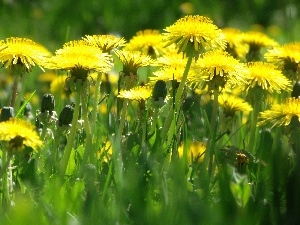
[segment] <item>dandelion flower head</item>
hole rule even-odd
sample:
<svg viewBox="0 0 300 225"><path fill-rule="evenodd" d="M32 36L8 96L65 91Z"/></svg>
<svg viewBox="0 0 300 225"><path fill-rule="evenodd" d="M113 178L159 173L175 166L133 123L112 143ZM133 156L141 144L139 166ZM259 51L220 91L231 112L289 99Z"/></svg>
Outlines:
<svg viewBox="0 0 300 225"><path fill-rule="evenodd" d="M11 118L10 120L3 122L0 123L0 141L3 141L7 143L6 148L10 151L15 152L13 153L24 150L24 146L32 148L36 152L38 148L42 146L42 142L39 137L36 131L35 132L35 127L28 122L24 120Z"/></svg>
<svg viewBox="0 0 300 225"><path fill-rule="evenodd" d="M129 90L125 90L121 91L119 95L118 96L119 98L123 98L131 100L136 100L138 101L145 100L151 97L152 93L152 89L148 86L138 86L133 88L132 88Z"/></svg>
<svg viewBox="0 0 300 225"><path fill-rule="evenodd" d="M1 41L0 46L0 62L2 62L6 68L16 65L22 65L24 71L28 73L33 66L37 65L41 68L44 67L45 59L51 55L51 54L46 48L39 44L27 38L12 37L5 40L6 41Z"/></svg>
<svg viewBox="0 0 300 225"><path fill-rule="evenodd" d="M220 105L223 109L225 116L229 116L232 117L236 114L235 113L239 111L248 113L249 112L253 110L250 104L248 103L243 99L239 97L232 94L228 94L224 92L218 97L218 101Z"/></svg>
<svg viewBox="0 0 300 225"><path fill-rule="evenodd" d="M137 32L135 36L133 37L125 47L124 50L133 51L139 51L146 55L153 56L151 57L156 58L160 56L165 54L167 52L167 48L164 47L164 43L162 41L162 37L161 33L157 30L145 29L147 30L142 30Z"/></svg>
<svg viewBox="0 0 300 225"><path fill-rule="evenodd" d="M82 39L84 40L88 43L97 47L103 52L108 53L112 50L116 48L124 46L126 41L125 40L124 38L120 38L113 35L87 35Z"/></svg>
<svg viewBox="0 0 300 225"><path fill-rule="evenodd" d="M284 103L278 104L274 104L271 108L271 109L261 112L259 116L260 120L257 125L257 126L261 126L266 124L269 123L273 124L272 128L276 126L286 126L290 124L292 117L296 116L300 119L300 98L288 98Z"/></svg>
<svg viewBox="0 0 300 225"><path fill-rule="evenodd" d="M247 83L247 77L248 71L243 64L224 51L218 50L213 50L215 51L210 51L204 54L202 58L197 61L198 67L198 72L194 76L189 78L192 84L198 86L199 81L205 80L208 85L212 88L221 87L223 88L228 81L231 86L236 86L241 85Z"/></svg>
<svg viewBox="0 0 300 225"><path fill-rule="evenodd" d="M119 50L115 50L114 52L123 64L123 72L125 75L126 76L131 74L135 74L136 76L138 68L148 66L154 64L155 61L149 56L142 53L143 52L135 51Z"/></svg>
<svg viewBox="0 0 300 225"><path fill-rule="evenodd" d="M202 16L196 15L188 15L178 20L172 25L164 29L167 33L163 33L164 37L164 41L166 42L166 46L170 45L174 43L177 45L178 51L184 53L193 49L195 53L200 54L209 49L220 48L225 49L226 45L225 35L222 32L212 21L210 18ZM190 46L187 50L188 45L192 45L192 49Z"/></svg>
<svg viewBox="0 0 300 225"><path fill-rule="evenodd" d="M51 69L70 70L69 71L76 69L81 69L87 71L108 72L110 71L113 65L112 57L108 54L101 51L98 47L91 45L85 41L80 40L78 41L71 41L64 44L63 48L56 51L56 55L50 58L47 67Z"/></svg>
<svg viewBox="0 0 300 225"><path fill-rule="evenodd" d="M249 72L248 78L249 80L249 84L248 88L254 88L255 86L259 86L264 90L266 90L271 93L275 91L279 93L283 90L288 91L292 90L291 89L291 81L284 76L280 70L278 70L276 66L270 63L258 62L252 62L247 64Z"/></svg>
<svg viewBox="0 0 300 225"><path fill-rule="evenodd" d="M242 34L241 35L241 42L246 44L249 45L251 51L251 49L252 49L256 50L265 47L273 47L278 45L278 43L274 40L263 33L258 31L249 31Z"/></svg>
<svg viewBox="0 0 300 225"><path fill-rule="evenodd" d="M281 69L285 70L289 70L295 73L299 68L300 56L300 42L291 42L293 43L288 43L281 46L274 47L273 49L268 49L264 56L267 61L275 64L280 66Z"/></svg>

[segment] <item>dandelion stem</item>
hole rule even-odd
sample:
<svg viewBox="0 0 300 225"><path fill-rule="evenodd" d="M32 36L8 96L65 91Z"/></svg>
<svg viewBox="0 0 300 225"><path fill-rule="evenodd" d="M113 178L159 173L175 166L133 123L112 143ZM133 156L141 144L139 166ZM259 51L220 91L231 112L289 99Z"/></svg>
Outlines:
<svg viewBox="0 0 300 225"><path fill-rule="evenodd" d="M17 75L12 76L14 77L13 85L12 90L12 92L10 104L11 107L14 107L16 99L18 86L19 81L20 77Z"/></svg>
<svg viewBox="0 0 300 225"><path fill-rule="evenodd" d="M126 99L123 100L123 105L121 111L121 115L119 129L119 133L118 133L121 138L123 132L125 121L126 114L127 110L128 100Z"/></svg>
<svg viewBox="0 0 300 225"><path fill-rule="evenodd" d="M6 150L2 151L2 167L0 172L0 176L2 179L2 206L4 210L7 206L10 199L9 185L8 180L9 177L8 176L7 170L10 165L11 157L9 153L8 155Z"/></svg>
<svg viewBox="0 0 300 225"><path fill-rule="evenodd" d="M75 104L72 122L72 125L67 143L64 154L61 161L61 176L64 176L66 171L69 160L75 137L76 133L76 129L79 112L80 104L81 88L81 84L82 84L81 80L77 80L76 83L76 91Z"/></svg>
<svg viewBox="0 0 300 225"><path fill-rule="evenodd" d="M208 157L208 162L209 160L208 167L208 176L209 180L208 184L210 183L211 177L213 173L213 160L214 150L216 142L216 135L217 131L216 126L218 118L218 99L219 91L217 86L214 90L214 93L213 106L210 124L210 139L207 145L207 152L206 157Z"/></svg>
<svg viewBox="0 0 300 225"><path fill-rule="evenodd" d="M252 153L253 151L255 139L256 133L256 129L257 121L259 110L259 106L260 102L258 101L254 101L253 104L253 108L251 120L250 133L250 135L248 145L248 151Z"/></svg>
<svg viewBox="0 0 300 225"><path fill-rule="evenodd" d="M97 77L95 89L95 92L93 105L93 109L92 113L91 120L93 124L92 130L94 134L95 133L97 124L96 121L99 98L100 94L100 90L101 80L102 75L103 74L99 73L98 72Z"/></svg>
<svg viewBox="0 0 300 225"><path fill-rule="evenodd" d="M86 93L87 87L86 89L87 82L85 82L84 85L84 91L81 92L82 111L82 115L84 122L85 129L86 135L86 141L85 150L83 158L83 166L88 160L89 155L91 163L93 163L95 159L94 152L93 153L92 137L91 128L89 122L87 109L86 96L85 91ZM94 122L93 120L94 124L96 124L95 120Z"/></svg>
<svg viewBox="0 0 300 225"><path fill-rule="evenodd" d="M192 62L193 56L189 56L187 61L183 75L180 83L175 96L175 110L178 111L179 105L183 92L185 84L187 79L188 73L190 69ZM162 137L161 135L162 140L165 140L166 136L167 135L170 128L171 123L174 115L174 111L173 107L171 107L168 115L162 130Z"/></svg>

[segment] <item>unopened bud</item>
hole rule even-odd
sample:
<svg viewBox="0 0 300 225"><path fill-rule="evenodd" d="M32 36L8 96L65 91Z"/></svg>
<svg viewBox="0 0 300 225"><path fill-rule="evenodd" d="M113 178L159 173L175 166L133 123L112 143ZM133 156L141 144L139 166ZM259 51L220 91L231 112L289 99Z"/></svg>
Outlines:
<svg viewBox="0 0 300 225"><path fill-rule="evenodd" d="M41 113L46 113L44 112L49 111L49 112L51 115L53 110L54 112L55 103L54 96L51 94L44 94L42 99L41 106Z"/></svg>
<svg viewBox="0 0 300 225"><path fill-rule="evenodd" d="M59 116L58 123L59 126L64 126L62 125L69 126L69 124L71 124L73 117L74 108L70 105L66 105L61 112Z"/></svg>
<svg viewBox="0 0 300 225"><path fill-rule="evenodd" d="M0 122L7 121L11 118L13 118L15 116L14 112L14 108L9 106L6 106L1 109Z"/></svg>

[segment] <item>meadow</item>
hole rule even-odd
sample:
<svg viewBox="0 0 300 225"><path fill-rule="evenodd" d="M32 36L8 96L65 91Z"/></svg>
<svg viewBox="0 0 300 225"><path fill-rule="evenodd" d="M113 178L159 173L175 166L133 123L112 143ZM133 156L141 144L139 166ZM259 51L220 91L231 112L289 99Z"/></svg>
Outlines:
<svg viewBox="0 0 300 225"><path fill-rule="evenodd" d="M30 14L25 14L26 3L3 2L0 9L3 20L18 15L31 18L22 20L22 16L16 20L14 25L0 30L0 110L0 224L18 225L29 224L182 224L186 225L193 224L298 224L300 220L300 144L299 140L300 130L300 61L299 22L294 14L298 6L292 3L286 6L287 11L282 20L269 15L279 15L279 2L274 2L272 11L264 13L268 5L252 4L257 8L256 14L249 14L248 24L235 19L248 8L237 0L237 7L242 11L234 15L232 9L218 17L227 6L223 1L213 9L209 3L205 3L202 8L195 2L165 5L157 0L148 5L136 5L136 9L144 12L131 15L125 20L127 9L132 7L123 0L115 15L121 18L113 18L112 5L104 5L101 19L95 17L98 11L97 3L78 4L69 9L72 2L66 1L63 6L57 1L49 6L46 1L32 2L29 8ZM60 22L59 15L67 9L79 15L83 23L76 23L70 15ZM168 16L159 15L156 19L150 20L159 6L165 9ZM53 13L45 17L44 7ZM86 26L96 20L99 25ZM31 30L27 21L33 21ZM255 22L265 22L264 26Z"/></svg>

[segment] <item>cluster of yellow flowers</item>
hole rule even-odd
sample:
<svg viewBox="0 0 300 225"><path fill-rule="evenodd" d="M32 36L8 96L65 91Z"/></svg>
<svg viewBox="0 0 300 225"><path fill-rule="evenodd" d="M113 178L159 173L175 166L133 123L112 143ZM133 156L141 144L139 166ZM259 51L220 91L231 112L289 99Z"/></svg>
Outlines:
<svg viewBox="0 0 300 225"><path fill-rule="evenodd" d="M42 68L54 70L62 70L67 71L69 89L77 91L78 86L72 86L73 83L86 81L90 73L95 72L106 74L112 71L114 64L113 60L116 56L124 66L119 78L120 89L118 91L118 97L140 101L150 99L153 86L157 81L169 82L174 80L182 84L185 89L203 89L210 93L226 90L226 94L220 96L219 105L232 116L238 111L250 112L252 108L245 100L249 94L249 102L253 107L253 99L249 93L254 90L264 94L276 92L291 91L292 85L299 80L300 43L296 42L281 45L261 32L253 31L245 32L232 28L219 29L210 18L196 15L194 16L186 16L178 20L172 25L164 29L163 33L157 30L149 30L139 31L127 44L124 38L120 38L112 35L88 35L77 41L71 41L66 43L52 55L47 49L29 39L13 37L0 42L0 60L5 68L9 68L13 76L21 76L29 72L33 66L37 65ZM287 125L293 115L299 115L297 100L300 93L281 104L273 106L271 110L261 113L261 122L257 125L262 125L269 121L277 125ZM151 66L155 69L150 73L144 88L138 85L138 68ZM6 129L2 128L16 123L0 122L0 141L9 141L8 134L14 128ZM30 141L28 136L23 136L24 143L35 149L40 145L39 140ZM244 90L237 95L231 90L237 88ZM262 49L266 52L263 56ZM280 118L279 123L275 118Z"/></svg>

